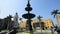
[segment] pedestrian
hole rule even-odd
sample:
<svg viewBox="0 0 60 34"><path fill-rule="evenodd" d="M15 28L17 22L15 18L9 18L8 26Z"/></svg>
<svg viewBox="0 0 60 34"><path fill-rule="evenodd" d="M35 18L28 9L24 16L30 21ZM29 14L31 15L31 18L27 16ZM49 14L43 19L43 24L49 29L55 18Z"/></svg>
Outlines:
<svg viewBox="0 0 60 34"><path fill-rule="evenodd" d="M55 28L51 27L51 33L54 34L54 29Z"/></svg>

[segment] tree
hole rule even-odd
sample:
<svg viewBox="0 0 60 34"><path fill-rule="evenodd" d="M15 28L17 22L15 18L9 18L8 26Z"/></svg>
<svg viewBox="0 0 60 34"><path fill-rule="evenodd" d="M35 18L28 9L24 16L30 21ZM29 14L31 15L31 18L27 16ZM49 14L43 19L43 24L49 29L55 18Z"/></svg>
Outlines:
<svg viewBox="0 0 60 34"><path fill-rule="evenodd" d="M40 22L42 17L40 16L38 16L37 19L38 19L40 23L41 33L42 33L42 27L41 26L42 26L41 22Z"/></svg>
<svg viewBox="0 0 60 34"><path fill-rule="evenodd" d="M56 9L56 10L53 10L53 12L51 12L51 15L53 15L55 19L55 17L57 17L57 14L60 14L60 12L58 12L59 10ZM59 31L60 29L59 28L60 27L59 25L59 22L58 22L58 26L55 26L56 29L55 30L57 30L57 31L59 33L60 31ZM56 18L57 20L58 21L58 19ZM58 28L59 30L57 30ZM59 26L59 27L58 26Z"/></svg>
<svg viewBox="0 0 60 34"><path fill-rule="evenodd" d="M58 19L57 18L57 14L60 14L60 12L57 12L60 10L55 9L57 10L53 10L51 13L52 16L53 14L54 18L56 17L58 24L59 25Z"/></svg>
<svg viewBox="0 0 60 34"><path fill-rule="evenodd" d="M39 16L36 18L39 19L40 22L42 17L43 18L44 17Z"/></svg>
<svg viewBox="0 0 60 34"><path fill-rule="evenodd" d="M11 28L9 27L13 24L11 24L11 20L12 16L11 15L7 16L5 19L4 17L4 21L5 29Z"/></svg>
<svg viewBox="0 0 60 34"><path fill-rule="evenodd" d="M60 11L56 9L55 11L54 9L52 13L51 11L51 15L54 15L54 19L58 13L59 15L60 13L60 12L57 11Z"/></svg>
<svg viewBox="0 0 60 34"><path fill-rule="evenodd" d="M44 18L40 16L37 17L39 20L41 28L44 29L44 22L40 22L41 21L43 20L40 18Z"/></svg>
<svg viewBox="0 0 60 34"><path fill-rule="evenodd" d="M41 27L44 31L44 22L39 23L41 24Z"/></svg>

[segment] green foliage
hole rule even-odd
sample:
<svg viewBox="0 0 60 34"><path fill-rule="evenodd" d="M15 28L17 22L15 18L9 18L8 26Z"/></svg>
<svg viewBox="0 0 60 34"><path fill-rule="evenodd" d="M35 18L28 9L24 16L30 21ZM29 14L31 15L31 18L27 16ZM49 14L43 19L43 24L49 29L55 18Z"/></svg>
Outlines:
<svg viewBox="0 0 60 34"><path fill-rule="evenodd" d="M57 12L60 10L55 9L57 10L53 10L51 13L51 15L55 16L53 17L55 18L57 14L60 14L60 12Z"/></svg>

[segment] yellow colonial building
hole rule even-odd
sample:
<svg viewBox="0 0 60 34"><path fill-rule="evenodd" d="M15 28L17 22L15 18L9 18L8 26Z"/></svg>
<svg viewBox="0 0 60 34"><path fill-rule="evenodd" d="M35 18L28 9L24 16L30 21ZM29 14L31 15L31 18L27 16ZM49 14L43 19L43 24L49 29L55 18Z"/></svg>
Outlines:
<svg viewBox="0 0 60 34"><path fill-rule="evenodd" d="M40 21L38 19L32 20L31 24L33 29L35 23L37 27L37 24L39 28L40 23L43 22L44 23L44 27L48 28L53 27L54 27L54 25L51 19L42 20ZM20 27L22 28L26 28L26 21L24 21L20 23Z"/></svg>
<svg viewBox="0 0 60 34"><path fill-rule="evenodd" d="M57 14L56 18L58 23L59 26L60 24L60 14Z"/></svg>

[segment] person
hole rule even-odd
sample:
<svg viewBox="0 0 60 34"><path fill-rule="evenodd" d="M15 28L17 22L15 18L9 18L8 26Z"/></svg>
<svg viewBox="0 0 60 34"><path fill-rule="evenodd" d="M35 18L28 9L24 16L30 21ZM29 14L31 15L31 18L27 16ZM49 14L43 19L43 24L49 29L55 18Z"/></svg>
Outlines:
<svg viewBox="0 0 60 34"><path fill-rule="evenodd" d="M51 27L51 33L54 34L54 29L55 28Z"/></svg>

